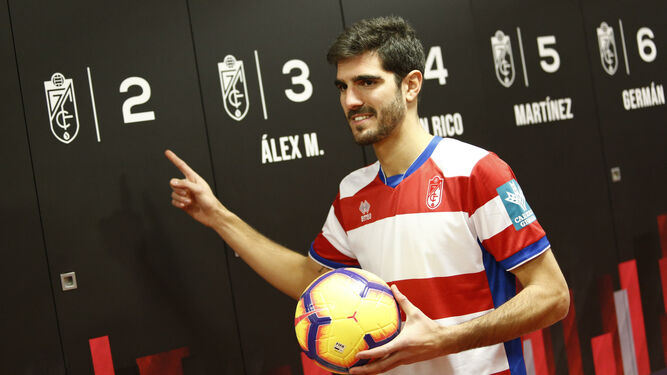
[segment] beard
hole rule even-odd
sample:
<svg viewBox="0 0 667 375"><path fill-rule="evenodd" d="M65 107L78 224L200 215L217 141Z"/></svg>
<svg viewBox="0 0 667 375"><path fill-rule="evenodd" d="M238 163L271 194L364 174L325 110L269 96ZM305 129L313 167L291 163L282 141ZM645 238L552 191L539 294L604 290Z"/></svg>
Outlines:
<svg viewBox="0 0 667 375"><path fill-rule="evenodd" d="M395 95L392 101L378 111L371 107L364 106L358 109L352 110L348 113L348 121L355 115L361 113L371 113L377 118L377 127L368 129L364 132L356 133L351 129L356 143L363 146L370 145L380 141L384 139L391 134L396 127L402 122L406 114L406 110L401 91L397 90ZM364 130L361 128L357 128L358 131Z"/></svg>

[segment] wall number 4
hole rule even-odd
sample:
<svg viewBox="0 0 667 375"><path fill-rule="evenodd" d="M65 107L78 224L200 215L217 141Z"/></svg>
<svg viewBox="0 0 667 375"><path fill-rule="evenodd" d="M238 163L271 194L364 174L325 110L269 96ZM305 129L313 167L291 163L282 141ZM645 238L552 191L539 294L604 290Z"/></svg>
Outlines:
<svg viewBox="0 0 667 375"><path fill-rule="evenodd" d="M432 46L429 51L425 64L424 79L426 80L433 79L437 79L440 85L446 85L446 79L448 76L448 70L444 67L442 55L442 51L440 46Z"/></svg>

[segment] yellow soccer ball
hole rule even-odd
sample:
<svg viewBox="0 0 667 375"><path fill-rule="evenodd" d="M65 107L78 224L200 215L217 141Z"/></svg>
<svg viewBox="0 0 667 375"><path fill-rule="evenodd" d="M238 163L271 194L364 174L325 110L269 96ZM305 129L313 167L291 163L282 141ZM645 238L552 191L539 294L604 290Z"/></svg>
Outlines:
<svg viewBox="0 0 667 375"><path fill-rule="evenodd" d="M382 279L370 272L354 268L340 268L324 274L311 283L302 294L297 304L295 315L295 329L298 342L306 355L326 370L336 373L347 374L350 368L366 364L369 360L356 360L357 352L385 344L397 336L400 330L400 310L390 288Z"/></svg>

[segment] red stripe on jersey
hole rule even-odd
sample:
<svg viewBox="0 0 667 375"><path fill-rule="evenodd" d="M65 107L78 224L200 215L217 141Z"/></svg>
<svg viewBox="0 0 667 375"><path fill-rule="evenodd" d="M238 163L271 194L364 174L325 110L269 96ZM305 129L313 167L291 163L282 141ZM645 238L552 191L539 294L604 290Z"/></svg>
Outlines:
<svg viewBox="0 0 667 375"><path fill-rule="evenodd" d="M437 165L430 158L416 171L407 177L396 187L392 188L384 184L378 177L352 197L342 198L338 207L334 204L334 211L345 231L349 231L378 220L404 214L439 212L463 212L474 213L473 208L467 201L468 177L455 177L445 178ZM435 175L443 179L440 197L440 202L436 208L432 209L427 206L427 197L430 190L429 182ZM361 209L362 202L369 202L368 212ZM385 204L392 201L391 205Z"/></svg>
<svg viewBox="0 0 667 375"><path fill-rule="evenodd" d="M492 374L490 375L511 375L511 373L510 369L508 369L506 370Z"/></svg>
<svg viewBox="0 0 667 375"><path fill-rule="evenodd" d="M474 213L477 209L485 204L490 200L496 197L498 193L496 189L509 181L516 178L509 166L494 153L489 153L476 164L471 173L470 182L473 188L470 190L472 194L469 197L472 210L470 214Z"/></svg>
<svg viewBox="0 0 667 375"><path fill-rule="evenodd" d="M412 279L392 281L388 284L395 284L408 299L412 303L431 319L438 319L475 313L488 310L493 308L493 303L488 281L485 271L454 276L423 279ZM404 312L401 317L405 320Z"/></svg>
<svg viewBox="0 0 667 375"><path fill-rule="evenodd" d="M342 264L348 266L358 266L359 264L357 260L349 257L339 252L326 238L321 232L313 242L312 246L316 253L323 258L329 261Z"/></svg>
<svg viewBox="0 0 667 375"><path fill-rule="evenodd" d="M534 243L541 238L545 236L545 232L537 220L534 222L518 231L517 231L513 225L510 225L502 231L494 236L482 242L483 247L493 255L497 262L503 261L513 255L518 251Z"/></svg>

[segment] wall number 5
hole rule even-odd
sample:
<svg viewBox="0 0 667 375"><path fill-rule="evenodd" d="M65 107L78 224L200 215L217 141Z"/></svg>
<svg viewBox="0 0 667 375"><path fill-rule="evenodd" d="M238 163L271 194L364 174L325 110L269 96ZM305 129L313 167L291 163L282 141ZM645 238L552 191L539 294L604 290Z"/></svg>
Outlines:
<svg viewBox="0 0 667 375"><path fill-rule="evenodd" d="M138 86L141 90L141 94L126 99L122 106L122 110L124 123L133 123L156 120L154 111L137 112L135 113L132 112L132 107L146 103L151 98L151 89L149 83L144 78L138 77L127 77L120 85L120 93L126 93L131 86Z"/></svg>
<svg viewBox="0 0 667 375"><path fill-rule="evenodd" d="M540 59L540 65L545 72L550 73L554 73L559 70L560 64L560 58L558 52L552 47L548 47L548 45L556 45L556 39L554 35L549 35L547 36L541 36L537 37L538 51L540 57L552 60L549 62L545 59Z"/></svg>

